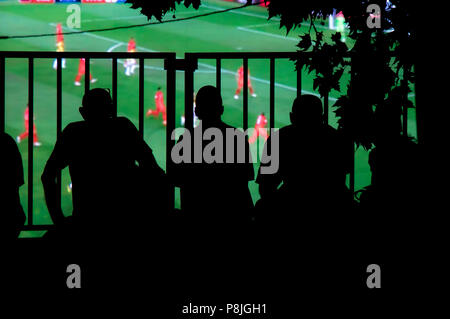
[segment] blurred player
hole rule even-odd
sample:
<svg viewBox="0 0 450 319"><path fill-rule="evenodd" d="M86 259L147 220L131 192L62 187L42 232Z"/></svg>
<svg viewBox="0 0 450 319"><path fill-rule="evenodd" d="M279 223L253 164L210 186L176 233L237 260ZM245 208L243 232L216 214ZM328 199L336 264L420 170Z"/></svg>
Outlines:
<svg viewBox="0 0 450 319"><path fill-rule="evenodd" d="M330 30L334 30L336 29L335 25L336 11L337 10L333 9L333 13L330 15L329 16L329 28Z"/></svg>
<svg viewBox="0 0 450 319"><path fill-rule="evenodd" d="M55 50L58 52L64 52L64 37L62 33L62 28L61 23L58 23L56 27L56 45L57 49ZM66 66L66 62L65 58L62 58L61 60L62 68L65 68ZM53 67L56 71L57 67L57 59L54 59L53 63Z"/></svg>
<svg viewBox="0 0 450 319"><path fill-rule="evenodd" d="M154 98L155 100L156 109L155 110L149 109L146 114L147 117L151 116L158 117L160 113L162 113L163 121L163 125L167 125L166 116L166 107L164 103L164 97L163 92L162 92L160 87L158 87L157 91Z"/></svg>
<svg viewBox="0 0 450 319"><path fill-rule="evenodd" d="M21 141L29 136L29 108L28 103L24 113L24 122L25 130L23 133L16 137L17 144L18 143L22 142ZM33 145L36 146L40 146L41 144L38 140L36 127L33 119Z"/></svg>
<svg viewBox="0 0 450 319"><path fill-rule="evenodd" d="M266 126L267 124L267 120L264 113L261 113L257 118L256 122L254 127L255 129L252 135L249 139L249 143L252 144L256 141L259 136L263 136L266 141L268 137Z"/></svg>
<svg viewBox="0 0 450 319"><path fill-rule="evenodd" d="M336 16L336 31L340 33L341 33L341 40L342 42L346 42L345 29L345 18L341 10Z"/></svg>
<svg viewBox="0 0 450 319"><path fill-rule="evenodd" d="M194 91L193 96L193 126L194 128L198 126L199 122L199 120L195 113L196 101L196 95ZM185 126L185 115L182 115L181 118L181 125Z"/></svg>
<svg viewBox="0 0 450 319"><path fill-rule="evenodd" d="M238 86L235 92L234 98L237 99L239 98L240 91L242 90L244 83L244 69L242 65L238 70L236 76ZM255 94L251 84L250 77L250 73L248 69L248 88L250 92L252 97L256 97L257 95Z"/></svg>
<svg viewBox="0 0 450 319"><path fill-rule="evenodd" d="M137 65L136 60L131 58L132 59L126 59L125 64L124 62L125 71L125 75L129 76L132 74L134 74L134 72L137 67ZM133 37L131 37L128 43L127 52L136 52L136 43Z"/></svg>
<svg viewBox="0 0 450 319"><path fill-rule="evenodd" d="M73 83L77 86L80 86L81 84L81 78L84 74L85 76L85 58L81 58L79 61L78 73L75 79L75 83ZM94 83L98 80L94 78L93 78L91 73L90 76L90 82L92 83Z"/></svg>

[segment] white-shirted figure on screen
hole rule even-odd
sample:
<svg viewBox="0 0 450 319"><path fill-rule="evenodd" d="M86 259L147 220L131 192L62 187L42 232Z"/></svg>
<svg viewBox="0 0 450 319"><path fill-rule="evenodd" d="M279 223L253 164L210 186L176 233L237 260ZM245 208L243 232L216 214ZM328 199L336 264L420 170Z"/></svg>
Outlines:
<svg viewBox="0 0 450 319"><path fill-rule="evenodd" d="M124 64L125 70L125 75L130 76L133 74L134 74L135 70L138 66L137 67L136 59L132 58L127 58L129 59L126 59ZM132 37L131 37L128 43L127 50L127 52L136 52L136 42L134 38Z"/></svg>

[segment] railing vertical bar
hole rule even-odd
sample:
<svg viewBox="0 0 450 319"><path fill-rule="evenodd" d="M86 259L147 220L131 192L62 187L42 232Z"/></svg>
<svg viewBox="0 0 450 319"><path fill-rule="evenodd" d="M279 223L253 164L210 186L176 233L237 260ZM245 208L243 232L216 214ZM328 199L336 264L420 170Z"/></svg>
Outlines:
<svg viewBox="0 0 450 319"><path fill-rule="evenodd" d="M302 67L299 67L300 63L298 61L297 63L297 97L299 97L302 93ZM301 58L300 54L299 56L298 54L297 59L300 60Z"/></svg>
<svg viewBox="0 0 450 319"><path fill-rule="evenodd" d="M85 58L85 93L87 93L89 91L90 87L90 58Z"/></svg>
<svg viewBox="0 0 450 319"><path fill-rule="evenodd" d="M407 136L408 134L408 109L406 103L405 105L404 103L402 113L403 111L402 120L402 130L403 136ZM408 99L408 97L405 98Z"/></svg>
<svg viewBox="0 0 450 319"><path fill-rule="evenodd" d="M28 203L28 220L27 225L33 225L33 141L34 143L33 136L34 114L34 105L33 101L34 93L34 58L30 57L28 60L28 107L29 113L28 130L29 134L28 139L28 197L27 195Z"/></svg>
<svg viewBox="0 0 450 319"><path fill-rule="evenodd" d="M351 164L350 177L349 186L351 194L354 194L355 192L355 145L353 139L351 142L352 157L351 155Z"/></svg>
<svg viewBox="0 0 450 319"><path fill-rule="evenodd" d="M56 86L57 91L56 98L56 134L58 140L62 130L62 65L62 61L61 57L57 57L57 69L56 73L57 77ZM59 171L57 175L57 207L61 207L61 172Z"/></svg>
<svg viewBox="0 0 450 319"><path fill-rule="evenodd" d="M3 57L0 57L0 132L5 132L5 57L1 56Z"/></svg>
<svg viewBox="0 0 450 319"><path fill-rule="evenodd" d="M275 126L275 58L271 58L270 61L270 115L269 113L270 118L269 125L270 129L273 129Z"/></svg>
<svg viewBox="0 0 450 319"><path fill-rule="evenodd" d="M414 92L416 121L417 135L417 141L419 145L424 145L426 132L425 125L426 121L425 119L426 113L423 109L423 105L421 96L423 87L420 83L420 81L418 86L418 80L414 81ZM417 76L417 74L421 74L422 70L422 65L419 63L414 64L414 65L414 72Z"/></svg>
<svg viewBox="0 0 450 319"><path fill-rule="evenodd" d="M248 58L244 58L243 61L243 82L244 80L243 87L243 126L244 132L247 132L248 128L248 71ZM249 145L247 142L245 145L245 161L246 163L250 161L250 154Z"/></svg>
<svg viewBox="0 0 450 319"><path fill-rule="evenodd" d="M145 60L141 57L139 60L139 125L139 132L142 138L144 135L144 69L144 64Z"/></svg>
<svg viewBox="0 0 450 319"><path fill-rule="evenodd" d="M244 131L246 131L248 127L248 58L244 58L243 61L243 82L244 80L243 87L243 127Z"/></svg>
<svg viewBox="0 0 450 319"><path fill-rule="evenodd" d="M216 60L216 86L219 91L220 93L221 91L221 60L222 59L218 58Z"/></svg>
<svg viewBox="0 0 450 319"><path fill-rule="evenodd" d="M351 151L351 164L350 173L349 186L352 197L355 193L355 144L353 136L350 136L351 140L349 141L350 145L349 151ZM351 67L350 74L351 79L354 78L353 58L352 58L350 62ZM351 95L349 99L352 99Z"/></svg>
<svg viewBox="0 0 450 319"><path fill-rule="evenodd" d="M197 149L195 148L200 146L195 144L195 140L193 132L193 102L194 80L194 71L192 57L187 52L185 55L185 102L184 109L185 119L185 128L190 132L191 140L191 149L193 150L191 153L191 160L192 164L195 161L196 155L195 156ZM183 200L184 194L180 189L180 195L181 209L184 209L183 205L184 199Z"/></svg>
<svg viewBox="0 0 450 319"><path fill-rule="evenodd" d="M407 69L405 69L404 75L403 84L405 87L405 96L403 97L404 101L402 111L403 112L402 117L402 132L404 136L408 136L408 107L407 103L408 99L408 76L409 74Z"/></svg>
<svg viewBox="0 0 450 319"><path fill-rule="evenodd" d="M170 155L172 149L176 142L172 140L171 135L175 128L175 105L176 97L175 99L176 89L176 71L174 63L175 55L170 58L166 60L166 75L167 111L166 115L167 119L166 136L166 174L170 176L173 163ZM168 194L168 202L171 206L170 209L173 209L175 206L175 190L174 185L169 185Z"/></svg>
<svg viewBox="0 0 450 319"><path fill-rule="evenodd" d="M112 61L112 96L113 108L114 116L117 117L118 108L117 105L117 58L113 58Z"/></svg>
<svg viewBox="0 0 450 319"><path fill-rule="evenodd" d="M327 93L324 96L324 108L323 112L324 116L324 122L325 124L329 124L329 92L325 92Z"/></svg>
<svg viewBox="0 0 450 319"><path fill-rule="evenodd" d="M194 72L192 58L188 55L186 55L185 82L185 126L192 134L193 124L194 126L193 119L193 103L194 81Z"/></svg>

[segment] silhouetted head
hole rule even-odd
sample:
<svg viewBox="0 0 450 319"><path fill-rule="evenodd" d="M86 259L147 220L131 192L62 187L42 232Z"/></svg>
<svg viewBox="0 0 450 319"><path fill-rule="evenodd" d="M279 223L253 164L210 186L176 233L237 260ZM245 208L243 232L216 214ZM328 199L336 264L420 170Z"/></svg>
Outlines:
<svg viewBox="0 0 450 319"><path fill-rule="evenodd" d="M198 92L196 96L196 102L195 113L200 120L208 122L214 122L220 120L224 110L221 96L219 91L216 87L208 85L201 88Z"/></svg>
<svg viewBox="0 0 450 319"><path fill-rule="evenodd" d="M82 106L78 109L83 118L87 121L101 121L112 117L113 111L112 99L109 92L109 89L96 88L88 91L83 97L82 102Z"/></svg>
<svg viewBox="0 0 450 319"><path fill-rule="evenodd" d="M296 98L293 103L292 110L290 113L290 119L292 124L295 125L313 127L317 127L323 124L323 115L322 102L318 97L313 95L307 94Z"/></svg>

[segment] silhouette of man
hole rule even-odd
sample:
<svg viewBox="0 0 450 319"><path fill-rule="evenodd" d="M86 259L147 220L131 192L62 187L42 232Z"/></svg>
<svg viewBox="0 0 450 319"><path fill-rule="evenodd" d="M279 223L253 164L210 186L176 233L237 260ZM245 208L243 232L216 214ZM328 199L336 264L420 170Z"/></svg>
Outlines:
<svg viewBox="0 0 450 319"><path fill-rule="evenodd" d="M175 174L176 184L180 186L182 210L186 213L188 219L203 222L216 222L223 225L227 223L238 223L244 222L253 206L248 184L254 177L253 165L248 150L249 145L246 137L243 132L224 123L221 119L224 109L221 96L219 90L212 86L204 86L197 92L195 110L200 122L189 137L185 134L181 136L178 143L182 143L185 138L192 138L196 136L204 136L205 132L216 132L219 136L207 138L202 142L202 147L192 146L192 155L202 157L201 163L182 163L175 165ZM219 143L211 154L215 155L222 154L221 160L209 162L203 156L210 147L210 141ZM247 154L247 161L238 162L238 154ZM225 160L229 151L234 151L234 160ZM226 148L230 143L234 143L232 148ZM194 144L200 142L195 139Z"/></svg>
<svg viewBox="0 0 450 319"><path fill-rule="evenodd" d="M336 130L323 122L323 115L322 104L319 98L313 95L302 95L294 100L290 115L291 125L282 128L272 134L278 134L279 148L279 170L273 174L261 174L261 168L268 164L264 157L268 155L268 146L274 137L269 137L266 143L259 173L256 181L259 185L261 200L257 205L268 211L272 208L278 207L277 211L286 213L288 215L278 217L286 220L299 218L299 215L321 214L331 209L335 210L348 199L348 191L345 185L345 179L349 164L344 141Z"/></svg>
<svg viewBox="0 0 450 319"><path fill-rule="evenodd" d="M17 238L25 221L25 215L20 202L19 193L20 186L24 184L23 168L21 155L13 138L4 132L0 132L0 147L1 151L0 164L0 196L1 214L0 216L2 228L0 231L0 241L10 240Z"/></svg>
<svg viewBox="0 0 450 319"><path fill-rule="evenodd" d="M122 235L134 235L138 224L145 224L145 216L141 202L144 198L144 189L146 181L159 186L165 183L165 176L163 171L157 164L153 155L152 151L142 138L133 124L126 117L113 117L112 101L109 92L104 89L97 88L91 90L84 95L79 111L84 120L70 124L63 130L45 167L42 177L46 201L51 217L55 225L65 225L65 220L61 208L57 203L56 179L60 171L68 166L72 182L73 209L72 220L77 230L88 236L99 236L117 232ZM157 213L159 208L153 207Z"/></svg>
<svg viewBox="0 0 450 319"><path fill-rule="evenodd" d="M375 147L369 152L369 163L371 170L371 185L364 191L360 201L362 209L366 212L370 211L377 214L377 221L372 221L371 225L378 230L382 228L385 239L389 238L400 237L408 232L414 232L413 222L421 223L414 219L420 215L414 213L420 211L420 207L424 204L424 182L425 178L423 167L425 167L420 147L409 137L401 134L401 109L402 103L400 95L394 94L381 105L377 106L375 113Z"/></svg>

